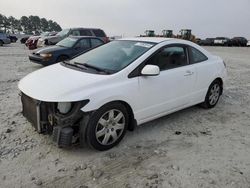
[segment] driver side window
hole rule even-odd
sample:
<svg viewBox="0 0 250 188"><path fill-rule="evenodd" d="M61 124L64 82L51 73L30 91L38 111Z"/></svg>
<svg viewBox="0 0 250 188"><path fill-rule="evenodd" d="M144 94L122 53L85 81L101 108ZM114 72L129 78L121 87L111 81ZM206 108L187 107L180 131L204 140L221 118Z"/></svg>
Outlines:
<svg viewBox="0 0 250 188"><path fill-rule="evenodd" d="M70 35L75 36L80 36L80 31L78 30L73 30Z"/></svg>
<svg viewBox="0 0 250 188"><path fill-rule="evenodd" d="M161 71L170 69L177 68L183 66L188 65L187 51L185 47L179 46L172 46L170 47L165 47L163 48L149 59L146 63L147 64L155 65L159 66L159 67Z"/></svg>

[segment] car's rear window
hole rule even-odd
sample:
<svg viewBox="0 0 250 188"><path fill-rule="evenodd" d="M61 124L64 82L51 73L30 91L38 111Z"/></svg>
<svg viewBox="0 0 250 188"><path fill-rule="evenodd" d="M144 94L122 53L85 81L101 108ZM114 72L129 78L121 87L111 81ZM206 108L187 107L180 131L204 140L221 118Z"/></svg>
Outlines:
<svg viewBox="0 0 250 188"><path fill-rule="evenodd" d="M99 29L97 30L93 30L93 33L96 35L94 36L101 37L106 37L105 33L101 30Z"/></svg>

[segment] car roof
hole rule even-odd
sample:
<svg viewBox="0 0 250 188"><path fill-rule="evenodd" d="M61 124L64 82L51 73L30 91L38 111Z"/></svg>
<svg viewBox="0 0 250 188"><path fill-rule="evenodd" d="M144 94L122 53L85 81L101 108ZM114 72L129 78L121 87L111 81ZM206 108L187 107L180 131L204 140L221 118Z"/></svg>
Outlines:
<svg viewBox="0 0 250 188"><path fill-rule="evenodd" d="M90 38L99 39L102 40L98 37L92 36L76 36L70 35L69 38L79 39L86 38Z"/></svg>
<svg viewBox="0 0 250 188"><path fill-rule="evenodd" d="M77 27L75 28L65 28L65 29L78 30L103 30L99 28L85 28Z"/></svg>
<svg viewBox="0 0 250 188"><path fill-rule="evenodd" d="M127 38L117 39L120 40L125 40L136 41L147 42L160 43L166 41L179 40L177 39L171 38L155 37L133 37L131 38Z"/></svg>

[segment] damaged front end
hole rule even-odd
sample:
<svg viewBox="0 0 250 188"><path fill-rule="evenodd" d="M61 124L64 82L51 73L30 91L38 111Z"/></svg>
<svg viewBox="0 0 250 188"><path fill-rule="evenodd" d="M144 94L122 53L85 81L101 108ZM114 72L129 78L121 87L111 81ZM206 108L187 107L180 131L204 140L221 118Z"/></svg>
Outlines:
<svg viewBox="0 0 250 188"><path fill-rule="evenodd" d="M32 98L28 96L21 92L21 98L23 110L23 114L36 130L38 132L42 134L48 134L52 135L53 141L60 147L66 147L71 146L71 144L76 142L79 138L80 125L81 121L84 116L84 112L81 111L81 108L87 104L89 100L80 101L78 102L74 102L70 103L70 106L66 104L67 105L67 109L59 103L55 102L46 102L37 100Z"/></svg>

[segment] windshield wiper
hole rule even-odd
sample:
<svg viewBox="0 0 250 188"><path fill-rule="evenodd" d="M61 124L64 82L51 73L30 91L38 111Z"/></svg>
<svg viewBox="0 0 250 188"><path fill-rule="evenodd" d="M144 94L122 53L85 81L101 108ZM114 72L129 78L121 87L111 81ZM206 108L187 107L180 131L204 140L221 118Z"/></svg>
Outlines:
<svg viewBox="0 0 250 188"><path fill-rule="evenodd" d="M107 74L111 74L112 73L108 70L104 69L91 65L87 63L81 64L83 63L74 62L74 64L83 66L89 68L96 70L98 72L103 72Z"/></svg>
<svg viewBox="0 0 250 188"><path fill-rule="evenodd" d="M65 63L64 64L75 67L82 69L88 70L87 69L85 66L78 64L72 63L71 64L69 60L65 60L61 62Z"/></svg>
<svg viewBox="0 0 250 188"><path fill-rule="evenodd" d="M55 45L61 47L68 48L68 47L61 45Z"/></svg>

